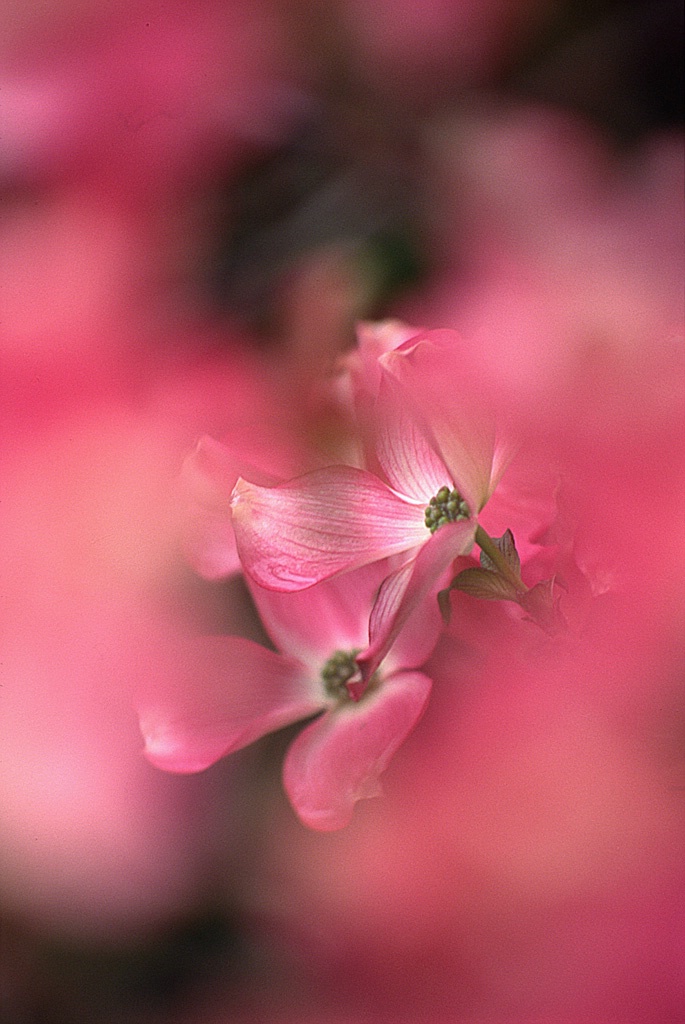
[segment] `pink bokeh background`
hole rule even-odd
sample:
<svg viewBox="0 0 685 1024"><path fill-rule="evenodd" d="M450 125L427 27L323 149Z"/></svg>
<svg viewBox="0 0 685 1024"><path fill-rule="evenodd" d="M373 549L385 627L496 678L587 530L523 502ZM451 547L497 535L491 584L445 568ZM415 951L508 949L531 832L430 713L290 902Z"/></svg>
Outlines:
<svg viewBox="0 0 685 1024"><path fill-rule="evenodd" d="M192 3L64 0L50 6L5 2L0 15L0 1021L197 1024L249 1021L375 1024L391 1022L668 1022L685 1011L683 908L683 508L683 148L681 123L653 116L627 139L558 88L573 26L546 0L513 3L199 0ZM239 580L206 582L191 567L198 510L188 499L183 463L205 434L224 441L240 466L286 478L351 455L354 439L326 380L341 353L355 344L354 323L388 316L460 332L462 373L492 394L524 452L483 521L491 531L524 531L556 473L556 523L527 548L532 576L566 573L565 607L574 638L548 638L503 607L453 593L451 623L428 664L434 688L426 714L384 775L384 796L360 804L349 827L333 835L311 833L297 821L279 785L282 753L293 734L275 735L195 776L166 775L145 760L134 700L142 687L200 688L208 673L198 641L209 632L266 640L247 590ZM330 199L355 193L357 170L398 165L411 169L411 198L397 221L410 220L422 275L384 294L364 231ZM278 230L253 263L269 284L255 319L217 293L220 244L232 244L248 264L271 201ZM322 142L298 174L275 176L244 224L250 184L313 123ZM221 923L192 957L182 941L189 923ZM599 65L607 59L600 19L585 27Z"/></svg>

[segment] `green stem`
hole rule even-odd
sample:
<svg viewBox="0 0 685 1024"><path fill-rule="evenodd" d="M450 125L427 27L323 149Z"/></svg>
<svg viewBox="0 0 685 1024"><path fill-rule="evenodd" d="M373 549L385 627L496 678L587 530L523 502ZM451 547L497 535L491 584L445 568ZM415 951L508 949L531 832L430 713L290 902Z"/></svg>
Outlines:
<svg viewBox="0 0 685 1024"><path fill-rule="evenodd" d="M501 575L520 593L526 593L528 589L517 572L512 569L493 540L479 524L475 534L475 541L481 549L494 564Z"/></svg>

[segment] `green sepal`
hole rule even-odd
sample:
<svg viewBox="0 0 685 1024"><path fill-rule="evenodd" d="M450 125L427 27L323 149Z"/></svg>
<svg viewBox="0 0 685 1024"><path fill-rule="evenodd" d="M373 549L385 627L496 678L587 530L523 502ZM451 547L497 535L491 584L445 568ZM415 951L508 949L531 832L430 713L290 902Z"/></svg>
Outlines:
<svg viewBox="0 0 685 1024"><path fill-rule="evenodd" d="M452 585L451 585L438 592L437 599L440 612L443 622L446 626L449 625L451 618L451 610L450 593L452 589Z"/></svg>
<svg viewBox="0 0 685 1024"><path fill-rule="evenodd" d="M491 538L494 544L500 552L504 560L515 575L519 576L521 564L519 556L516 548L513 533L509 528L500 538L495 537ZM480 562L483 569L493 571L497 571L497 567L490 557L483 551L480 552Z"/></svg>
<svg viewBox="0 0 685 1024"><path fill-rule="evenodd" d="M489 600L509 600L515 602L519 600L519 594L516 588L498 572L484 568L472 567L464 570L456 576L449 588L457 589L474 597Z"/></svg>

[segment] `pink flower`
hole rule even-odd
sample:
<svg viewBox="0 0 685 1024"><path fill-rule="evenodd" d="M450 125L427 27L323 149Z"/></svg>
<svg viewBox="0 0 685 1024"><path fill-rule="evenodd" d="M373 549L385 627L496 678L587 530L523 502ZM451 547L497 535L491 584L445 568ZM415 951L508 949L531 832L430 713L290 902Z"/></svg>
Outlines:
<svg viewBox="0 0 685 1024"><path fill-rule="evenodd" d="M423 713L431 687L430 678L415 670L429 656L441 629L435 601L431 603L380 666L362 695L356 655L365 646L370 602L384 570L375 565L322 584L300 594L283 594L255 589L255 599L266 627L283 653L276 653L241 637L213 637L204 639L221 671L208 672L208 683L192 689L147 694L138 706L147 759L162 769L180 773L202 771L220 758L281 727L322 712L292 743L286 756L283 773L285 789L298 816L306 825L321 831L340 829L350 821L356 801L379 794L378 778Z"/></svg>
<svg viewBox="0 0 685 1024"><path fill-rule="evenodd" d="M478 524L477 516L492 492L507 462L485 417L454 392L455 372L458 368L458 337L451 331L424 332L380 356L371 373L379 373L375 406L375 454L384 479L369 471L346 466L328 467L274 487L260 487L241 478L236 483L231 502L237 547L245 572L262 587L278 591L297 591L341 573L393 555L405 554L409 557L386 578L378 594L370 620L370 644L359 659L368 680L409 617L456 556L470 551Z"/></svg>

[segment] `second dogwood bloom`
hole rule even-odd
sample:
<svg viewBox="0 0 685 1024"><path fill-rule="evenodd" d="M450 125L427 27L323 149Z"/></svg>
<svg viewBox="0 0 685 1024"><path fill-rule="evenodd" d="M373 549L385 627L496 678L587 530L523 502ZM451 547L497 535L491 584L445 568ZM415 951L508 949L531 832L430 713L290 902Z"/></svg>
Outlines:
<svg viewBox="0 0 685 1024"><path fill-rule="evenodd" d="M335 830L349 823L356 801L379 794L378 778L423 713L431 688L430 678L416 670L430 654L441 629L435 601L426 604L425 614L417 615L362 692L360 671L355 659L367 640L369 608L385 568L376 564L294 595L255 589L255 598L263 621L281 654L238 637L204 637L202 646L211 646L221 673L211 673L206 686L147 695L140 703L139 716L148 760L164 770L184 773L201 771L228 754L281 727L323 712L305 727L289 747L284 764L284 786L295 811L304 823L317 830Z"/></svg>

